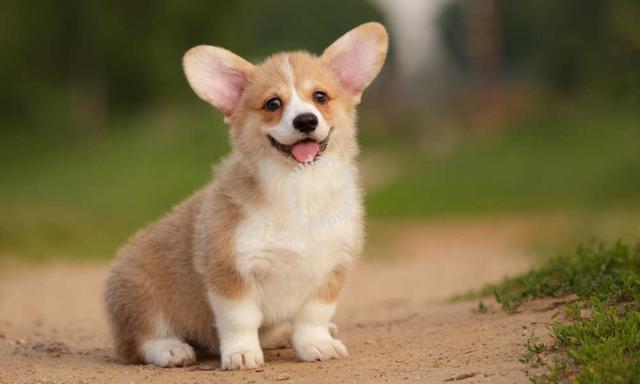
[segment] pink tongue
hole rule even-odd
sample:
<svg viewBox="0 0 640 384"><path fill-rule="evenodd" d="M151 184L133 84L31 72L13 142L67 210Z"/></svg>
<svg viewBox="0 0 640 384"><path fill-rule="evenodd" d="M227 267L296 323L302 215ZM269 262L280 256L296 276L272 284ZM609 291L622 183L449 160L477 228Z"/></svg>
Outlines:
<svg viewBox="0 0 640 384"><path fill-rule="evenodd" d="M317 142L310 140L306 141L300 142L294 145L291 151L292 156L298 161L302 163L309 162L313 161L319 152L320 148Z"/></svg>

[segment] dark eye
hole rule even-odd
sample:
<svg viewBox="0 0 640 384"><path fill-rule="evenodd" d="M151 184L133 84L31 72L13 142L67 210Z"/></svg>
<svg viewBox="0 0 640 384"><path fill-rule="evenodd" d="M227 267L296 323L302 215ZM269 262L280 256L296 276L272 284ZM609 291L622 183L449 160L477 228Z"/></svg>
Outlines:
<svg viewBox="0 0 640 384"><path fill-rule="evenodd" d="M326 103L328 101L328 97L325 91L315 91L313 95L314 100L319 103L322 104Z"/></svg>
<svg viewBox="0 0 640 384"><path fill-rule="evenodd" d="M280 98L276 97L272 97L265 102L265 104L264 108L267 110L272 112L277 110L282 106L282 102Z"/></svg>

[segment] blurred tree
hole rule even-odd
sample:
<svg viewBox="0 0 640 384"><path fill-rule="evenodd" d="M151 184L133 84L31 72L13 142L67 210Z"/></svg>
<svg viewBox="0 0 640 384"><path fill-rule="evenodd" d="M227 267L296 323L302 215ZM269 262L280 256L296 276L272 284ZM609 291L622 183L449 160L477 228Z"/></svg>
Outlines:
<svg viewBox="0 0 640 384"><path fill-rule="evenodd" d="M484 82L494 82L498 79L500 71L501 44L501 40L500 36L501 30L497 20L496 0L476 0L468 2L465 22L466 26L467 45L466 50L468 53L470 68L476 78L480 79Z"/></svg>
<svg viewBox="0 0 640 384"><path fill-rule="evenodd" d="M465 22L478 6L486 1L460 0L449 5L443 13L441 21L444 38L454 62L469 76L474 76L470 64L475 61L474 44L468 40L478 39L477 28L495 28L500 39L497 43L502 47L498 65L509 74L521 74L531 73L554 91L569 93L590 92L614 98L629 98L637 101L640 88L640 23L640 3L636 0L529 0L523 1L495 0L496 18L486 20L495 25L482 27L472 23Z"/></svg>

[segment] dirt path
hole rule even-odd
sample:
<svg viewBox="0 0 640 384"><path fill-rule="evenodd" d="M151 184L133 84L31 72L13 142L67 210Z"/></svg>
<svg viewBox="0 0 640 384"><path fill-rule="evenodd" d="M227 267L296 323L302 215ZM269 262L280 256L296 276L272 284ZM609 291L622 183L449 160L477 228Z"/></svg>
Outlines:
<svg viewBox="0 0 640 384"><path fill-rule="evenodd" d="M341 337L350 350L349 359L319 363L296 363L292 350L270 351L266 353L267 366L256 372L221 372L215 359L202 360L196 367L165 369L146 366L128 366L119 364L111 355L110 342L100 300L106 265L56 265L14 268L0 272L0 383L257 383L282 381L296 383L338 383L403 382L440 383L457 380L467 383L527 383L519 358L523 351L523 344L531 334L546 335L545 326L554 312L547 302L534 303L515 315L502 314L494 304L487 314L475 313L476 302L450 304L446 298L527 268L532 260L523 245L543 228L550 228L534 221L505 220L452 222L433 224L381 224L376 226L369 253L376 262L362 262L355 270L341 300L337 318Z"/></svg>

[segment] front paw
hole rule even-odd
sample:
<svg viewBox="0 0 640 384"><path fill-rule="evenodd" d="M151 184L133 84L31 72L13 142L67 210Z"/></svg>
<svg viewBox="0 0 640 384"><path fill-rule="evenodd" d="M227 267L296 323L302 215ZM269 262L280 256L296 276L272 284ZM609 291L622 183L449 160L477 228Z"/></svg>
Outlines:
<svg viewBox="0 0 640 384"><path fill-rule="evenodd" d="M339 339L327 338L325 339L317 340L310 342L304 342L295 346L296 351L299 358L304 361L323 361L331 359L337 359L347 357L348 353L347 349Z"/></svg>
<svg viewBox="0 0 640 384"><path fill-rule="evenodd" d="M224 370L253 369L257 368L264 365L264 359L262 350L258 348L257 349L253 349L241 351L232 351L222 354L221 361L221 368Z"/></svg>

